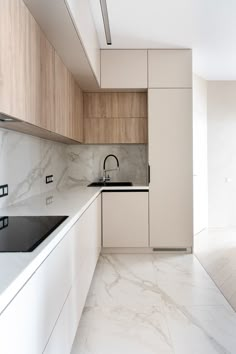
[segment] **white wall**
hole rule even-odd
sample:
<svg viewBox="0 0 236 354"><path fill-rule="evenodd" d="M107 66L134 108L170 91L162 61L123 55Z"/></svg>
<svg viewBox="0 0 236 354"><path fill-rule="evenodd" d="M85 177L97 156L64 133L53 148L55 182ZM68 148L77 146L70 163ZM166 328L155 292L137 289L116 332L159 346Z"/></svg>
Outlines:
<svg viewBox="0 0 236 354"><path fill-rule="evenodd" d="M221 227L236 226L236 81L208 81L208 153L209 195L209 227Z"/></svg>
<svg viewBox="0 0 236 354"><path fill-rule="evenodd" d="M194 235L208 226L208 190L207 182L208 184L207 167L207 81L198 76L194 75L193 78L193 170L194 178L193 176L194 192Z"/></svg>

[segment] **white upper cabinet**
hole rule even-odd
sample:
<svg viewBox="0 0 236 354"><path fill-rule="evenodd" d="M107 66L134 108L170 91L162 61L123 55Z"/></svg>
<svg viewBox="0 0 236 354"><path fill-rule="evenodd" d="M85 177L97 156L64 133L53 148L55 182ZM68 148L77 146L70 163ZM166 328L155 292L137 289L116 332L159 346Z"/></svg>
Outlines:
<svg viewBox="0 0 236 354"><path fill-rule="evenodd" d="M124 89L132 89L147 88L147 50L101 50L101 88Z"/></svg>
<svg viewBox="0 0 236 354"><path fill-rule="evenodd" d="M192 88L192 51L187 49L185 50L176 50L169 49L165 50L148 50L148 88Z"/></svg>

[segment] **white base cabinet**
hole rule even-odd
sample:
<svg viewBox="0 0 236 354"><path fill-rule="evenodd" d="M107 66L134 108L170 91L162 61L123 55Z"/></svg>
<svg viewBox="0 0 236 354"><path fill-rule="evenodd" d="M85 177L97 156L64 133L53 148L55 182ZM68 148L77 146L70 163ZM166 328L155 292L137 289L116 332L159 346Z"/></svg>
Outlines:
<svg viewBox="0 0 236 354"><path fill-rule="evenodd" d="M69 354L71 349L76 331L86 298L101 248L101 197L99 196L88 208L77 222L70 230L37 270L0 316L0 353L9 354L22 353L26 354L57 353Z"/></svg>
<svg viewBox="0 0 236 354"><path fill-rule="evenodd" d="M45 353L48 354L65 354L70 353L73 342L89 289L101 248L101 196L99 196L90 206L78 221L73 230L75 235L71 244L71 250L74 256L74 262L77 262L75 275L73 284L54 329L46 348ZM81 235L81 237L76 236Z"/></svg>
<svg viewBox="0 0 236 354"><path fill-rule="evenodd" d="M103 192L102 196L103 234L103 248L109 247L111 248L116 247L120 248L121 247L127 248L128 247L149 247L148 222L148 190L142 191L129 191Z"/></svg>

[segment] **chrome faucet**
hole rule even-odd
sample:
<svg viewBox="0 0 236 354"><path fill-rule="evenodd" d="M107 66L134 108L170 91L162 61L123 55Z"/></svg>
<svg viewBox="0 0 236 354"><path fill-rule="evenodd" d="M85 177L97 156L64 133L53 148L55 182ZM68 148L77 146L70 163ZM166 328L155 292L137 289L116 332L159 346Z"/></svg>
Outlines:
<svg viewBox="0 0 236 354"><path fill-rule="evenodd" d="M114 155L112 154L110 154L106 156L104 160L103 167L103 175L102 180L103 182L110 181L111 177L110 179L109 173L107 176L107 172L119 170L119 162L118 158ZM109 157L114 157L114 159L115 159L117 163L117 167L112 169L106 169L106 162Z"/></svg>

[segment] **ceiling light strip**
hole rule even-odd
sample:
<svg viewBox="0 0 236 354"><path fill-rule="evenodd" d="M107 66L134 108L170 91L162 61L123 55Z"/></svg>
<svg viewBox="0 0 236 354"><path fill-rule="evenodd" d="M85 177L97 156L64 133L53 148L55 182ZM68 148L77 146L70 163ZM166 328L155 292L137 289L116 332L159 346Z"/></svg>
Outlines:
<svg viewBox="0 0 236 354"><path fill-rule="evenodd" d="M107 6L106 0L100 0L100 2L102 13L103 20L105 32L107 45L111 45L112 44L111 37L110 27L109 22Z"/></svg>

